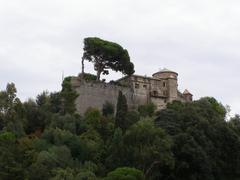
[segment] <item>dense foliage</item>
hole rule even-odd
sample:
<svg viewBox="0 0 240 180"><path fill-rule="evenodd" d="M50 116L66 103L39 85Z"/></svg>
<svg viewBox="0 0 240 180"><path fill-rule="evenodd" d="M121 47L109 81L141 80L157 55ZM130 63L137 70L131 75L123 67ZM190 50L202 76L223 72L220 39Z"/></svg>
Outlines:
<svg viewBox="0 0 240 180"><path fill-rule="evenodd" d="M236 116L228 121L225 120L226 109L213 98L208 97L189 103L173 102L160 112L154 113L155 107L151 104L141 105L137 111L132 111L128 108L125 96L120 91L116 110L108 101L104 105L102 111L90 107L82 117L75 112L74 101L78 94L71 89L70 82L71 78L67 78L63 83L62 91L54 93L43 92L35 98L22 103L16 96L16 89L13 83L7 85L6 90L0 91L0 179L7 180L48 180L92 180L96 179L115 180L156 180L236 180L240 178L240 117Z"/></svg>
<svg viewBox="0 0 240 180"><path fill-rule="evenodd" d="M132 75L134 72L134 66L132 62L130 62L130 58L127 50L122 48L119 44L101 39L96 37L89 37L84 39L84 47L83 49L84 51L82 59L82 65L84 68L84 60L86 60L90 62L93 62L94 66L94 68L97 72L97 80L100 80L100 77L101 73L105 74L109 74L109 69L122 72L123 74ZM84 69L81 70L84 71ZM84 72L81 73L84 74Z"/></svg>
<svg viewBox="0 0 240 180"><path fill-rule="evenodd" d="M89 73L83 73L85 74L80 73L79 75L81 78L82 76L84 80L87 81L96 81L97 80L97 76L93 74Z"/></svg>

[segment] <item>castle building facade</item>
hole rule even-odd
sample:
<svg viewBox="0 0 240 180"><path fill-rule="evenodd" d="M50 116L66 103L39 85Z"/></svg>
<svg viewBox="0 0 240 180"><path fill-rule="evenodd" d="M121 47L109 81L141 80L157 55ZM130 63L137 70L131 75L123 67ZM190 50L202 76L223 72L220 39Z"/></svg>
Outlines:
<svg viewBox="0 0 240 180"><path fill-rule="evenodd" d="M90 107L96 108L101 110L104 103L108 102L112 104L116 107L118 94L120 90L126 97L128 105L130 109L136 109L139 105L143 105L151 102L156 105L158 111L159 110L164 109L168 103L177 100L183 102L187 102L192 101L192 94L186 89L182 94L178 89L178 75L176 72L166 69L162 69L162 70L153 74L152 77L142 76L138 75L126 76L116 81L118 85L109 83L98 82L94 81L86 81L78 77L72 77L72 86L74 90L76 90L79 95L76 100L76 108L78 113L82 114Z"/></svg>

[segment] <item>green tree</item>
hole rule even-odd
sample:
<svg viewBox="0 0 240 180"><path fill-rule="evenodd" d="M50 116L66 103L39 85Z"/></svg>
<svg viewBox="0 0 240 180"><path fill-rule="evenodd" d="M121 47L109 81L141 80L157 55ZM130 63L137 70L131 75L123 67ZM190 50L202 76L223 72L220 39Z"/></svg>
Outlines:
<svg viewBox="0 0 240 180"><path fill-rule="evenodd" d="M113 171L108 173L106 178L103 179L105 180L144 180L145 178L142 171L139 170L134 168L126 167L120 167L122 168L118 168Z"/></svg>
<svg viewBox="0 0 240 180"><path fill-rule="evenodd" d="M194 178L195 179L199 180L204 179L209 179L207 180L213 179L213 175L211 173L211 167L210 160L205 152L200 145L196 142L194 138L188 134L182 133L181 133L174 138L175 142L173 150L176 158L175 161L176 161L175 176L180 180L190 180Z"/></svg>
<svg viewBox="0 0 240 180"><path fill-rule="evenodd" d="M25 112L26 123L25 124L25 130L27 134L29 134L35 132L37 130L41 130L42 132L45 126L45 121L47 117L47 115L46 111L39 108L39 107L34 100L29 99L28 101L23 104Z"/></svg>
<svg viewBox="0 0 240 180"><path fill-rule="evenodd" d="M84 51L82 61L82 66L84 65L83 62L84 60L88 60L89 62L93 62L94 66L94 68L97 72L97 80L100 80L100 77L101 73L105 74L109 73L108 69L111 69L115 71L120 71L124 74L130 75L134 73L134 67L133 63L130 62L130 58L127 50L122 48L119 44L104 40L101 39L96 37L89 37L84 39Z"/></svg>
<svg viewBox="0 0 240 180"><path fill-rule="evenodd" d="M148 116L151 117L153 116L156 109L156 106L152 103L147 103L149 104L141 105L138 107L138 112L139 112L141 116L146 117Z"/></svg>
<svg viewBox="0 0 240 180"><path fill-rule="evenodd" d="M107 142L111 137L114 131L114 121L113 117L103 117L105 116L101 117L99 126L98 126L97 130L98 132L101 136L101 138L105 141L103 142Z"/></svg>
<svg viewBox="0 0 240 180"><path fill-rule="evenodd" d="M90 171L82 171L78 173L76 177L76 180L97 180L98 179L94 173Z"/></svg>
<svg viewBox="0 0 240 180"><path fill-rule="evenodd" d="M117 108L115 122L115 127L119 127L120 128L124 131L126 130L127 126L127 121L126 116L128 111L128 107L127 102L125 95L123 95L121 91L119 91L117 103Z"/></svg>
<svg viewBox="0 0 240 180"><path fill-rule="evenodd" d="M136 111L128 111L126 115L126 121L127 119L126 123L126 127L128 128L139 121L140 119L140 114Z"/></svg>
<svg viewBox="0 0 240 180"><path fill-rule="evenodd" d="M150 119L145 119L140 121L139 121L128 129L124 137L124 144L127 151L125 154L129 156L126 157L128 164L142 170L147 174L145 175L154 179L163 179L169 176L170 173L174 166L174 161L173 156L171 150L172 142L170 138L161 128L155 127L153 121Z"/></svg>
<svg viewBox="0 0 240 180"><path fill-rule="evenodd" d="M107 157L105 161L105 163L108 169L112 170L116 168L124 165L125 163L126 156L124 146L122 130L120 128L116 128L118 129L115 129L114 134L109 146L108 147L107 153Z"/></svg>
<svg viewBox="0 0 240 180"><path fill-rule="evenodd" d="M78 174L76 176L76 180L87 180L85 179L89 180L87 179L92 180L96 180L98 179L95 174L96 174L96 171L97 173L99 167L97 165L90 161L86 161L83 165L79 170Z"/></svg>
<svg viewBox="0 0 240 180"><path fill-rule="evenodd" d="M96 81L97 80L97 76L93 74L89 73L84 73L83 75L83 79L86 81ZM80 77L82 74L79 74Z"/></svg>
<svg viewBox="0 0 240 180"><path fill-rule="evenodd" d="M24 179L24 174L23 159L23 155L18 147L16 143L16 138L14 134L10 132L4 132L0 133L0 179L7 180L14 180L12 179L20 180Z"/></svg>
<svg viewBox="0 0 240 180"><path fill-rule="evenodd" d="M88 108L84 115L84 119L89 126L90 127L95 128L93 129L98 129L100 125L100 122L102 117L101 113L98 109L92 108Z"/></svg>
<svg viewBox="0 0 240 180"><path fill-rule="evenodd" d="M72 89L71 81L71 77L66 77L63 82L62 85L62 89L60 95L61 95L62 107L62 113L65 114L67 113L72 114L76 111L75 103L75 99L79 96L78 95L76 91Z"/></svg>
<svg viewBox="0 0 240 180"><path fill-rule="evenodd" d="M109 102L107 101L103 104L102 111L103 116L110 116L114 114L114 106Z"/></svg>
<svg viewBox="0 0 240 180"><path fill-rule="evenodd" d="M186 103L174 102L168 105L167 108L160 112L158 117L155 121L157 126L159 126L172 136L174 142L173 151L175 158L176 164L174 172L175 179L193 180L191 179L204 179L208 180L217 179L223 180L232 179L236 179L239 175L240 154L239 153L239 136L236 129L234 129L231 122L227 123L225 120L225 116L226 112L223 106L213 98L206 97L194 102Z"/></svg>
<svg viewBox="0 0 240 180"><path fill-rule="evenodd" d="M61 94L61 92L53 92L55 93L50 93L49 102L50 100L49 104L50 103L49 111L53 113L58 113L62 111L63 107L62 99Z"/></svg>
<svg viewBox="0 0 240 180"><path fill-rule="evenodd" d="M97 164L101 162L102 162L103 153L105 153L104 144L103 140L97 131L91 128L87 131L88 132L83 133L80 137L82 141L84 144L85 148L87 148L87 152L89 152L85 155L85 159L87 160L90 160L96 163Z"/></svg>
<svg viewBox="0 0 240 180"><path fill-rule="evenodd" d="M54 114L49 117L48 118L50 122L49 127L52 128L58 128L63 130L67 130L74 134L81 134L81 133L86 131L87 126L85 121L79 116L77 116L69 114L62 115L58 114Z"/></svg>
<svg viewBox="0 0 240 180"><path fill-rule="evenodd" d="M50 99L49 93L47 91L43 91L41 94L37 95L36 100L37 105L40 107L41 107L45 106L46 108L45 109L46 111L49 107Z"/></svg>
<svg viewBox="0 0 240 180"><path fill-rule="evenodd" d="M0 91L0 130L4 129L4 130L13 132L13 133L19 137L24 135L23 125L24 117L24 113L21 101L16 97L17 90L14 84L15 83L9 83L8 85L7 83L6 90L4 91Z"/></svg>
<svg viewBox="0 0 240 180"><path fill-rule="evenodd" d="M51 129L46 129L41 137L49 143L53 145L60 146L66 145L71 151L72 156L77 159L81 162L87 160L88 160L90 152L89 148L86 144L82 138L66 130L63 130L58 128L54 129L55 128L49 128Z"/></svg>
<svg viewBox="0 0 240 180"><path fill-rule="evenodd" d="M69 148L65 146L54 146L52 147L46 151L41 151L38 155L36 160L29 168L29 174L28 172L29 179L40 180L45 179L49 179L54 175L54 171L53 170L57 168L62 168L64 169L68 167L73 167L74 165L74 161L71 155Z"/></svg>
<svg viewBox="0 0 240 180"><path fill-rule="evenodd" d="M232 117L228 123L229 127L235 131L235 133L239 134L237 135L240 136L240 116L238 115L234 115L236 116Z"/></svg>
<svg viewBox="0 0 240 180"><path fill-rule="evenodd" d="M75 180L75 174L74 170L68 167L68 168L65 169L59 168L53 170L54 177L53 177L49 180Z"/></svg>

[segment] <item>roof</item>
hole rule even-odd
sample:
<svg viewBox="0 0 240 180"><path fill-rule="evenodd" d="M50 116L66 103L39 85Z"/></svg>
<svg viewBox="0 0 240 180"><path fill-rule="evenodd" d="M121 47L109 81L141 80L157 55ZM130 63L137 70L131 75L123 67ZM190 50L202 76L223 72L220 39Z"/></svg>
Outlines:
<svg viewBox="0 0 240 180"><path fill-rule="evenodd" d="M164 68L159 71L161 72L167 72L172 71L166 68Z"/></svg>
<svg viewBox="0 0 240 180"><path fill-rule="evenodd" d="M183 93L183 94L187 95L185 94L189 94L192 95L186 88Z"/></svg>
<svg viewBox="0 0 240 180"><path fill-rule="evenodd" d="M175 72L166 68L164 68L159 71L153 74L154 75L160 73L173 73L177 75L179 74Z"/></svg>

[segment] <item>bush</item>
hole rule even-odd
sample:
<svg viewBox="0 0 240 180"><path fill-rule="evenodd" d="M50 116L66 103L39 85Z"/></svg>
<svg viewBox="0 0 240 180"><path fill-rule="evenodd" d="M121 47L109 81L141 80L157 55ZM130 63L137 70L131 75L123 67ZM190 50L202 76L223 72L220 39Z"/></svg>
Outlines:
<svg viewBox="0 0 240 180"><path fill-rule="evenodd" d="M106 178L104 179L107 180L143 180L145 179L144 176L143 172L137 169L128 167L120 167L122 168L118 168L113 171L109 173L108 174Z"/></svg>
<svg viewBox="0 0 240 180"><path fill-rule="evenodd" d="M97 76L93 74L88 73L84 73L84 78L83 76L84 80L89 81L96 81L97 80ZM81 76L81 74L78 75Z"/></svg>
<svg viewBox="0 0 240 180"><path fill-rule="evenodd" d="M149 104L141 105L138 107L138 111L140 114L140 116L147 117L147 116L151 117L153 116L156 109L156 106L152 103L147 103Z"/></svg>
<svg viewBox="0 0 240 180"><path fill-rule="evenodd" d="M106 101L103 105L102 112L103 116L113 115L114 113L114 107L110 102Z"/></svg>

